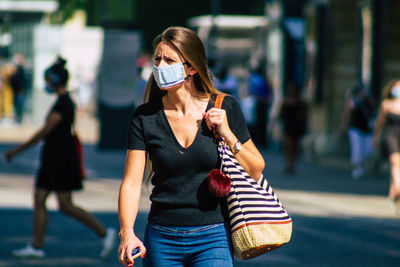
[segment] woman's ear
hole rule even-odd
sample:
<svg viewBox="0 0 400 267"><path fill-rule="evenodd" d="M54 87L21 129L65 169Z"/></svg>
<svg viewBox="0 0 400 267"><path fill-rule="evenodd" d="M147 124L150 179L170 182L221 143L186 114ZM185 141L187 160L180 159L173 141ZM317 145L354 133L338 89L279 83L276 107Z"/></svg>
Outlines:
<svg viewBox="0 0 400 267"><path fill-rule="evenodd" d="M188 74L192 76L193 76L198 72L192 67L191 66Z"/></svg>

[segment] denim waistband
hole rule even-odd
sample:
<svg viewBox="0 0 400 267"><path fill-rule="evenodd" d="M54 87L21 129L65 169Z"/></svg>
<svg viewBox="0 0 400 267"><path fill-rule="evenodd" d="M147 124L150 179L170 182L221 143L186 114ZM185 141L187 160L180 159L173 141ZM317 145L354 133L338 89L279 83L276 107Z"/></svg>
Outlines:
<svg viewBox="0 0 400 267"><path fill-rule="evenodd" d="M210 230L219 227L225 227L225 223L220 223L207 225L199 226L169 226L159 225L153 224L148 222L147 225L152 228L158 230L166 232L181 234L187 234L200 232Z"/></svg>

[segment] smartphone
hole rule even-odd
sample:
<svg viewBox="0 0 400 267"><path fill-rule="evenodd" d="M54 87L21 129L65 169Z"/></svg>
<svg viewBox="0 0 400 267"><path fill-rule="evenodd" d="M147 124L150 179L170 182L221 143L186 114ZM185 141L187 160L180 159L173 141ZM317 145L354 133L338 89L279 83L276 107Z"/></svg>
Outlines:
<svg viewBox="0 0 400 267"><path fill-rule="evenodd" d="M139 248L136 248L132 250L132 254L133 260L137 258L142 255L142 253ZM128 259L125 260L128 261Z"/></svg>

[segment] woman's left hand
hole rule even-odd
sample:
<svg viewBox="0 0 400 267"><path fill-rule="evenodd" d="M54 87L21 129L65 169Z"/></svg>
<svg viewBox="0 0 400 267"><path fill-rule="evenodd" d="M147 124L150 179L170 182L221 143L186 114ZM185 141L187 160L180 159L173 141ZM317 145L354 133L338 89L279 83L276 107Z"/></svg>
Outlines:
<svg viewBox="0 0 400 267"><path fill-rule="evenodd" d="M229 126L229 124L227 118L226 111L223 109L216 108L212 108L209 110L204 114L204 118L206 122L208 128L211 130L215 127L220 136L226 139L230 136L234 135L233 134Z"/></svg>

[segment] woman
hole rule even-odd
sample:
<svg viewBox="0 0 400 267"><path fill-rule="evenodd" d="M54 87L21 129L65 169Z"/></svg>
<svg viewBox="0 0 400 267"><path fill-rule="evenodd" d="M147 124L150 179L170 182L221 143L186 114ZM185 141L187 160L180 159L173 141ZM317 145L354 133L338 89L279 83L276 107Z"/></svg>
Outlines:
<svg viewBox="0 0 400 267"><path fill-rule="evenodd" d="M390 179L389 198L390 204L394 212L398 215L400 211L400 79L392 81L387 85L382 94L383 100L380 106L378 117L374 130L373 144L376 149L381 139L383 141L389 154L390 170L391 175Z"/></svg>
<svg viewBox="0 0 400 267"><path fill-rule="evenodd" d="M48 68L45 73L46 85L45 89L49 93L56 93L58 97L56 102L51 109L44 126L31 138L25 143L7 152L5 156L8 161L14 158L15 156L43 139L44 141L41 158L41 165L37 177L35 187L34 198L33 241L24 248L13 251L13 255L19 257L44 257L45 253L43 249L44 237L46 231L48 212L46 206L46 200L52 191L56 192L58 202L60 211L76 219L90 228L103 240L103 248L100 254L103 258L107 257L112 248L115 241L116 233L115 229L111 228L106 229L97 219L87 212L73 203L72 199L71 190L82 190L82 180L76 148L71 130L74 121L75 111L75 106L70 97L66 87L69 75L64 66L66 62L63 58L58 58L57 62Z"/></svg>
<svg viewBox="0 0 400 267"><path fill-rule="evenodd" d="M253 178L259 178L264 168L264 160L250 138L246 124L238 103L232 96L226 96L220 109L213 108L215 97L219 92L213 85L209 75L204 47L199 38L193 31L180 27L170 27L154 39L153 72L148 81L145 96L145 104L138 107L132 116L130 124L124 177L120 188L119 205L120 232L119 261L126 266L132 266L133 262L131 251L136 248L147 254L144 260L145 266L233 266L233 256L225 199L217 199L207 190L207 176L210 171L218 166L218 154L212 131L215 128L235 154L238 161ZM146 169L154 187L150 198L152 202L146 229L144 244L136 237L133 226L138 212L142 178ZM146 154L148 159L146 168Z"/></svg>
<svg viewBox="0 0 400 267"><path fill-rule="evenodd" d="M338 133L344 133L346 128L348 128L348 133L350 145L352 172L352 177L355 179L359 179L365 174L365 165L367 161L372 153L373 120L375 111L374 104L367 95L363 86L357 83L350 90L342 117L341 126Z"/></svg>

